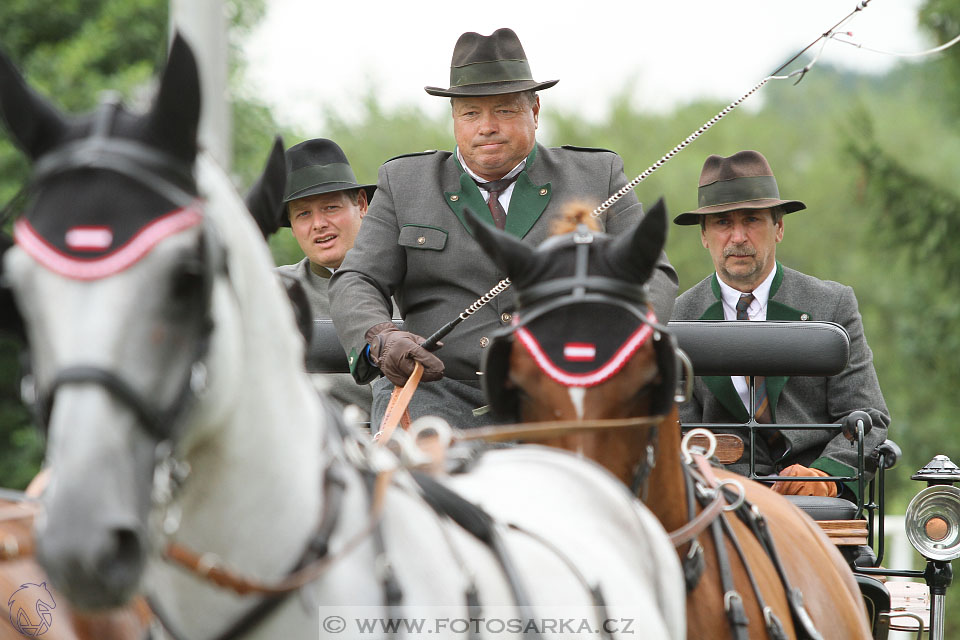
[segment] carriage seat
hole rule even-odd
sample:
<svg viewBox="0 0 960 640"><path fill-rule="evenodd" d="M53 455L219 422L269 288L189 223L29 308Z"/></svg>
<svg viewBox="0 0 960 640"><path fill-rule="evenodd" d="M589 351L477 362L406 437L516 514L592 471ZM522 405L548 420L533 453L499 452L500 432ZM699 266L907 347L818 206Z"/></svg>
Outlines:
<svg viewBox="0 0 960 640"><path fill-rule="evenodd" d="M806 513L816 521L853 520L857 511L857 505L845 499L834 497L786 495L785 498Z"/></svg>
<svg viewBox="0 0 960 640"><path fill-rule="evenodd" d="M849 336L843 327L837 323L816 321L793 322L781 321L756 322L744 321L676 321L669 323L668 328L676 338L678 345L689 357L696 375L729 376L739 375L788 376L829 376L839 374L847 365L850 347ZM825 527L832 521L851 521L856 515L858 506L845 499L814 496L785 496L790 501Z"/></svg>
<svg viewBox="0 0 960 640"><path fill-rule="evenodd" d="M306 352L306 368L309 373L350 373L348 361L335 330L331 319L314 319L312 336ZM395 319L394 321L402 330L404 321Z"/></svg>

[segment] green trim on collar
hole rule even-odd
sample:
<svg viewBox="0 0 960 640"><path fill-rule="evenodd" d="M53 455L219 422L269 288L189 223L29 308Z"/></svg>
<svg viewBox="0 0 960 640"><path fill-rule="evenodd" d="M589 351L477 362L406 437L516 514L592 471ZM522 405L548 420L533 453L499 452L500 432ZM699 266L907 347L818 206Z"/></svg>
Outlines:
<svg viewBox="0 0 960 640"><path fill-rule="evenodd" d="M711 289L715 297L718 301L722 301L722 291L719 282L718 276L716 270L712 276L711 285Z"/></svg>
<svg viewBox="0 0 960 640"><path fill-rule="evenodd" d="M749 421L749 415L736 389L730 376L702 376L701 379L711 392L721 404L731 415L738 422L745 423Z"/></svg>
<svg viewBox="0 0 960 640"><path fill-rule="evenodd" d="M769 293L769 298L771 298L775 295L779 288L782 283L784 274L782 266L777 260L775 263L775 274L771 286Z"/></svg>
<svg viewBox="0 0 960 640"><path fill-rule="evenodd" d="M454 192L444 192L446 204L456 216L465 229L472 235L470 228L467 224L463 209L468 206L474 214L488 224L495 226L492 216L475 182L466 172L462 172L459 181L461 190Z"/></svg>
<svg viewBox="0 0 960 640"><path fill-rule="evenodd" d="M332 272L324 266L309 261L309 267L312 274L323 279L330 279L332 276Z"/></svg>
<svg viewBox="0 0 960 640"><path fill-rule="evenodd" d="M829 458L822 457L813 461L810 466L811 467L827 473L832 476L852 476L856 475L856 469L853 468ZM859 500L859 487L856 481L843 483L854 495Z"/></svg>
<svg viewBox="0 0 960 640"><path fill-rule="evenodd" d="M505 231L519 238L523 238L530 230L538 220L549 203L552 196L551 183L536 185L532 182L526 170L523 170L519 175L515 183L506 220Z"/></svg>
<svg viewBox="0 0 960 640"><path fill-rule="evenodd" d="M518 175L510 203L505 230L518 238L522 238L526 235L542 214L550 200L552 193L551 183L537 186L531 180L527 172L533 165L536 158L537 148L536 143L527 158L524 170ZM475 180L466 172L455 153L454 159L461 174L459 179L460 191L444 192L446 204L456 216L462 225L471 233L462 210L468 206L481 220L495 227L492 216ZM540 192L545 189L546 193L541 196Z"/></svg>

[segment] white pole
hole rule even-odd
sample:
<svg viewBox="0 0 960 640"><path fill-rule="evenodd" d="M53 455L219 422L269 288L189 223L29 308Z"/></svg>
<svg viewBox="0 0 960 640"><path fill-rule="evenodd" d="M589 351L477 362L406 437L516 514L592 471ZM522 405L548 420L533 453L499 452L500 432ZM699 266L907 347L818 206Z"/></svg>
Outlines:
<svg viewBox="0 0 960 640"><path fill-rule="evenodd" d="M228 38L226 17L222 0L170 0L170 14L171 38L174 31L179 31L191 46L198 62L201 85L202 104L199 131L200 146L208 151L225 170L229 172L232 148L231 139L232 122L228 88Z"/></svg>

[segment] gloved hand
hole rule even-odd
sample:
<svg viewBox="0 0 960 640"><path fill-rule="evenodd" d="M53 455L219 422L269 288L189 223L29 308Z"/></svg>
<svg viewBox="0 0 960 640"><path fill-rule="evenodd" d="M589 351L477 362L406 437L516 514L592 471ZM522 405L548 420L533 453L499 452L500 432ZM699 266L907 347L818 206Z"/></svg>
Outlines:
<svg viewBox="0 0 960 640"><path fill-rule="evenodd" d="M374 365L396 386L403 386L413 371L415 362L420 362L424 369L422 381L434 381L443 378L444 364L440 359L420 346L426 340L422 337L399 329L391 322L384 322L370 328L365 335L365 340L370 346L370 357Z"/></svg>
<svg viewBox="0 0 960 640"><path fill-rule="evenodd" d="M790 481L778 481L772 487L773 491L785 495L799 495L829 497L838 497L838 488L836 482ZM779 475L792 477L805 476L828 477L830 474L815 468L809 468L796 463L782 470Z"/></svg>

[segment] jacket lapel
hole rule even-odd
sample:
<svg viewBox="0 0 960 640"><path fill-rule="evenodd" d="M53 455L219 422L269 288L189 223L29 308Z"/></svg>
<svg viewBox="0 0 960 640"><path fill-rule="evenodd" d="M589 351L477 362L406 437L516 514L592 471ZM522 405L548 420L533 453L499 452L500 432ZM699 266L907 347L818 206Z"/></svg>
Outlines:
<svg viewBox="0 0 960 640"><path fill-rule="evenodd" d="M700 378L725 409L738 421L745 423L749 420L749 415L734 386L730 376L704 376ZM699 319L706 320L723 321L724 317L719 286L716 274L714 274L711 283L711 289L716 301L706 309Z"/></svg>
<svg viewBox="0 0 960 640"><path fill-rule="evenodd" d="M774 299L783 281L783 269L781 264L777 261L776 266L777 271L771 286L767 310L767 321L803 321L811 319L809 314L791 307ZM779 396L789 378L788 376L766 377L766 386L773 422L776 422L776 409Z"/></svg>
<svg viewBox="0 0 960 640"><path fill-rule="evenodd" d="M505 231L519 238L523 238L530 230L540 217L549 203L552 193L552 188L549 182L539 186L530 179L528 172L533 166L537 155L537 144L527 158L525 168L518 176L510 200ZM490 225L495 226L492 216L474 180L465 172L454 154L452 158L459 173L459 189L445 192L445 202L464 227L469 231L463 212L464 207L468 207L479 217Z"/></svg>
<svg viewBox="0 0 960 640"><path fill-rule="evenodd" d="M478 217L492 226L495 226L492 216L476 184L471 177L460 169L459 184L459 190L453 191L444 191L445 202L464 227L470 233L463 211L467 206ZM460 163L454 160L458 168Z"/></svg>

